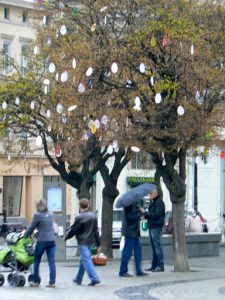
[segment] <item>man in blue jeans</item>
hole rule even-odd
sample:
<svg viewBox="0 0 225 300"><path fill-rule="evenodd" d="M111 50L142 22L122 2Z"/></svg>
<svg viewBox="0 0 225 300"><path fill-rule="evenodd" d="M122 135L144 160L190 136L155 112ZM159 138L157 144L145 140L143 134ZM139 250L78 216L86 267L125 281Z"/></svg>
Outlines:
<svg viewBox="0 0 225 300"><path fill-rule="evenodd" d="M162 228L164 224L165 214L165 207L164 203L160 197L157 190L155 190L150 193L150 202L149 207L147 212L144 211L144 209L140 209L146 219L148 220L148 224L149 232L150 243L152 250L153 255L152 264L150 268L145 270L147 271L158 272L163 272L164 270L163 253L160 239L162 232Z"/></svg>
<svg viewBox="0 0 225 300"><path fill-rule="evenodd" d="M122 253L119 275L121 277L130 277L134 276L128 273L128 264L133 252L134 252L135 268L136 276L143 276L147 274L142 271L141 263L142 257L142 251L140 241L140 222L141 214L138 206L135 204L124 208L123 215L122 230L122 234L125 238L125 242L124 247Z"/></svg>
<svg viewBox="0 0 225 300"><path fill-rule="evenodd" d="M75 218L75 222L71 227L64 239L65 241L75 236L76 236L78 243L78 248L80 255L80 262L79 269L77 274L73 280L76 284L81 285L85 271L86 271L90 280L89 286L94 286L100 283L100 280L96 272L94 265L92 261L90 248L94 243L99 249L100 245L100 239L97 224L97 219L94 213L89 211L90 204L88 199L83 198L79 202L80 214Z"/></svg>

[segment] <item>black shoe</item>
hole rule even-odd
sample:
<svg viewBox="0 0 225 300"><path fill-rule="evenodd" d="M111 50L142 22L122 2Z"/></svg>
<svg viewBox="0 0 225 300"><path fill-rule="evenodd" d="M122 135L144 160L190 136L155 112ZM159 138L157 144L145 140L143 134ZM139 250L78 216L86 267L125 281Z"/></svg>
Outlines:
<svg viewBox="0 0 225 300"><path fill-rule="evenodd" d="M99 282L101 281L92 281L87 285L90 286L94 286L101 283Z"/></svg>
<svg viewBox="0 0 225 300"><path fill-rule="evenodd" d="M136 276L147 276L148 274L144 272L140 272L142 273L137 273Z"/></svg>
<svg viewBox="0 0 225 300"><path fill-rule="evenodd" d="M146 272L151 272L155 269L151 267L152 268L145 269Z"/></svg>
<svg viewBox="0 0 225 300"><path fill-rule="evenodd" d="M77 281L77 280L74 279L73 282L78 285L81 285L82 283Z"/></svg>
<svg viewBox="0 0 225 300"><path fill-rule="evenodd" d="M123 274L119 275L120 277L124 277L128 278L129 277L133 277L133 275L128 273Z"/></svg>
<svg viewBox="0 0 225 300"><path fill-rule="evenodd" d="M164 272L164 268L162 267L158 267L153 270L151 271L154 272Z"/></svg>

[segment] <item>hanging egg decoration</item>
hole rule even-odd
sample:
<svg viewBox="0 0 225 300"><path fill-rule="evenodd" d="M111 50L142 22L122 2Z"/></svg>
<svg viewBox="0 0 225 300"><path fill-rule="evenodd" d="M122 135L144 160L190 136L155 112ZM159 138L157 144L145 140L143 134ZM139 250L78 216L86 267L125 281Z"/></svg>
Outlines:
<svg viewBox="0 0 225 300"><path fill-rule="evenodd" d="M191 54L193 57L194 53L194 45L192 43L191 48Z"/></svg>
<svg viewBox="0 0 225 300"><path fill-rule="evenodd" d="M37 55L39 52L39 47L37 46L35 46L33 51L34 55Z"/></svg>
<svg viewBox="0 0 225 300"><path fill-rule="evenodd" d="M167 46L169 43L169 38L165 35L163 38L162 43L163 47Z"/></svg>
<svg viewBox="0 0 225 300"><path fill-rule="evenodd" d="M58 5L60 7L58 8L62 10L65 9L65 4L64 3L60 1Z"/></svg>
<svg viewBox="0 0 225 300"><path fill-rule="evenodd" d="M101 124L100 125L100 121L97 119L94 121L96 129L99 129Z"/></svg>
<svg viewBox="0 0 225 300"><path fill-rule="evenodd" d="M84 84L80 83L78 86L78 91L81 95L82 94L85 92L85 88Z"/></svg>
<svg viewBox="0 0 225 300"><path fill-rule="evenodd" d="M95 32L97 26L95 22L91 27L91 32Z"/></svg>
<svg viewBox="0 0 225 300"><path fill-rule="evenodd" d="M7 103L4 101L2 104L2 108L4 111L7 107Z"/></svg>
<svg viewBox="0 0 225 300"><path fill-rule="evenodd" d="M56 73L55 80L58 81L59 79L59 75L60 74Z"/></svg>
<svg viewBox="0 0 225 300"><path fill-rule="evenodd" d="M44 90L44 94L47 94L48 92L48 87L49 86L45 85Z"/></svg>
<svg viewBox="0 0 225 300"><path fill-rule="evenodd" d="M51 112L49 108L46 113L47 117L50 118L51 116Z"/></svg>
<svg viewBox="0 0 225 300"><path fill-rule="evenodd" d="M136 106L140 106L141 104L141 102L140 97L136 96L138 97L135 97L135 104Z"/></svg>
<svg viewBox="0 0 225 300"><path fill-rule="evenodd" d="M15 100L15 104L19 106L20 104L20 98L17 96Z"/></svg>
<svg viewBox="0 0 225 300"><path fill-rule="evenodd" d="M101 119L101 123L104 125L107 125L108 121L108 117L105 115L103 115Z"/></svg>
<svg viewBox="0 0 225 300"><path fill-rule="evenodd" d="M96 132L96 128L95 124L92 124L91 129L91 133L94 135Z"/></svg>
<svg viewBox="0 0 225 300"><path fill-rule="evenodd" d="M61 78L61 82L63 82L63 83L67 81L68 79L68 73L69 72L65 71L61 74L60 80Z"/></svg>
<svg viewBox="0 0 225 300"><path fill-rule="evenodd" d="M133 152L140 152L140 148L135 146L132 146L131 149Z"/></svg>
<svg viewBox="0 0 225 300"><path fill-rule="evenodd" d="M73 69L76 69L77 63L75 57L74 59L73 57L72 64Z"/></svg>
<svg viewBox="0 0 225 300"><path fill-rule="evenodd" d="M64 108L62 104L60 103L58 103L56 107L56 110L58 114L61 114L63 112Z"/></svg>
<svg viewBox="0 0 225 300"><path fill-rule="evenodd" d="M111 68L112 73L115 74L118 72L118 64L115 62L113 62Z"/></svg>
<svg viewBox="0 0 225 300"><path fill-rule="evenodd" d="M70 112L76 109L77 107L77 105L73 105L68 108L68 112Z"/></svg>
<svg viewBox="0 0 225 300"><path fill-rule="evenodd" d="M180 105L180 107L179 105L177 109L177 113L179 116L183 116L185 112L184 107Z"/></svg>
<svg viewBox="0 0 225 300"><path fill-rule="evenodd" d="M64 116L62 118L62 123L65 124L67 123L67 118L68 117Z"/></svg>
<svg viewBox="0 0 225 300"><path fill-rule="evenodd" d="M60 34L63 36L67 34L67 29L66 25L62 25L60 28Z"/></svg>
<svg viewBox="0 0 225 300"><path fill-rule="evenodd" d="M47 25L47 17L48 16L44 15L42 21L44 25Z"/></svg>
<svg viewBox="0 0 225 300"><path fill-rule="evenodd" d="M46 85L49 85L50 83L49 79L44 79L43 83Z"/></svg>
<svg viewBox="0 0 225 300"><path fill-rule="evenodd" d="M93 68L91 67L89 67L86 72L86 76L88 77L92 75L93 71Z"/></svg>
<svg viewBox="0 0 225 300"><path fill-rule="evenodd" d="M71 12L72 16L76 16L78 12L78 8L74 7L74 9L73 7Z"/></svg>
<svg viewBox="0 0 225 300"><path fill-rule="evenodd" d="M30 108L33 110L35 107L35 101L32 101L30 105Z"/></svg>
<svg viewBox="0 0 225 300"><path fill-rule="evenodd" d="M56 69L56 67L54 63L52 63L54 62L50 63L49 67L49 71L50 73L54 73Z"/></svg>
<svg viewBox="0 0 225 300"><path fill-rule="evenodd" d="M161 103L162 99L162 97L160 93L156 93L155 97L155 101L157 104Z"/></svg>
<svg viewBox="0 0 225 300"><path fill-rule="evenodd" d="M141 72L142 74L145 73L146 69L145 64L143 63L141 63L139 67L140 74Z"/></svg>
<svg viewBox="0 0 225 300"><path fill-rule="evenodd" d="M156 38L154 37L152 37L150 41L150 44L152 48L155 48L157 44Z"/></svg>
<svg viewBox="0 0 225 300"><path fill-rule="evenodd" d="M151 76L150 81L151 85L154 86L154 78L155 77Z"/></svg>
<svg viewBox="0 0 225 300"><path fill-rule="evenodd" d="M108 7L106 6L105 6L101 8L100 11L101 12L102 12L106 11Z"/></svg>

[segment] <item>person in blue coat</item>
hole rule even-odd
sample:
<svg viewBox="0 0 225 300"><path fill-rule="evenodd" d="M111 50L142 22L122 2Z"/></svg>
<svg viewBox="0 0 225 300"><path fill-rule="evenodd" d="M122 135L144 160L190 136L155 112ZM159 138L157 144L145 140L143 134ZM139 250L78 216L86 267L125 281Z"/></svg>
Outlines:
<svg viewBox="0 0 225 300"><path fill-rule="evenodd" d="M128 272L128 264L133 252L134 252L134 256L136 276L143 276L147 274L142 271L141 261L142 259L142 251L140 241L140 224L141 214L138 205L134 204L124 208L123 212L122 229L122 235L125 239L124 247L123 247L121 260L119 274L120 277L132 277L133 275Z"/></svg>
<svg viewBox="0 0 225 300"><path fill-rule="evenodd" d="M55 257L56 249L55 237L54 224L54 218L53 214L48 211L47 203L44 199L40 199L36 204L37 213L33 217L32 222L30 226L24 234L24 237L27 237L31 235L36 228L38 231L37 236L37 240L35 248L34 261L34 281L30 282L30 286L35 287L39 286L39 266L44 252L46 252L49 266L50 273L49 284L45 287L53 288L55 287L56 275Z"/></svg>

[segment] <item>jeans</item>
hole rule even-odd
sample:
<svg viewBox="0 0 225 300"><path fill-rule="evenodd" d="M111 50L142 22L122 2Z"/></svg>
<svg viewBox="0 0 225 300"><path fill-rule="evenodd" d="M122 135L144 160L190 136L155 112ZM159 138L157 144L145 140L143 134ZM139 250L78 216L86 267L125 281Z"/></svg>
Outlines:
<svg viewBox="0 0 225 300"><path fill-rule="evenodd" d="M94 264L93 264L91 256L90 247L85 245L78 245L78 249L80 254L80 263L77 275L75 276L74 280L77 284L81 284L82 282L85 271L87 272L89 279L90 277L91 282L95 282L96 283L100 282L100 280L95 270Z"/></svg>
<svg viewBox="0 0 225 300"><path fill-rule="evenodd" d="M38 241L36 244L35 250L34 261L34 282L37 283L39 282L39 267L43 253L46 251L47 255L48 262L49 266L50 273L49 284L55 284L56 276L55 257L56 250L56 246L55 241Z"/></svg>
<svg viewBox="0 0 225 300"><path fill-rule="evenodd" d="M150 243L152 250L153 254L152 265L152 269L154 269L157 267L164 268L163 257L163 253L160 241L162 230L161 228L156 228L152 229L149 229L149 233Z"/></svg>
<svg viewBox="0 0 225 300"><path fill-rule="evenodd" d="M136 274L141 274L142 272L141 262L142 258L142 253L140 241L138 237L137 238L129 237L125 237L125 241L124 248L123 248L121 260L119 274L120 276L125 274L128 273L128 264L134 250L134 254L135 264Z"/></svg>

